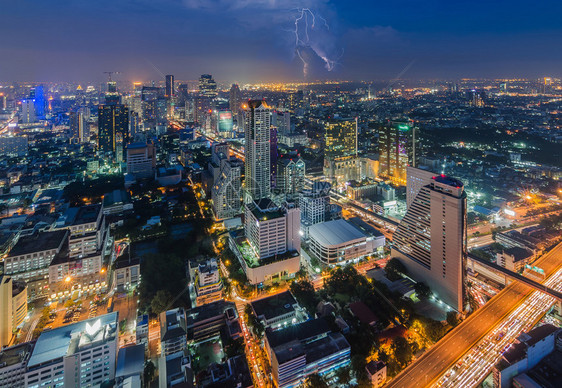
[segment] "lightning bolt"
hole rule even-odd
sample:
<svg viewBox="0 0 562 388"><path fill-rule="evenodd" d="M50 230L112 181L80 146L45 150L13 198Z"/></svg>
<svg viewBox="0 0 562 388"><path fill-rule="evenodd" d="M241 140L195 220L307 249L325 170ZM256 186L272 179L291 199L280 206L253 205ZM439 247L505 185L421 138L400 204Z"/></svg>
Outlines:
<svg viewBox="0 0 562 388"><path fill-rule="evenodd" d="M324 29L330 30L329 26L326 20L319 15L317 15L309 8L296 8L292 10L297 12L294 22L294 28L293 32L295 36L295 50L300 59L303 63L303 73L305 77L308 75L309 64L302 55L299 49L302 48L309 48L324 61L325 67L328 71L332 71L339 62L338 61L343 55L343 48L342 53L336 60L330 58L319 49L314 47L311 43L309 31L316 28L317 19L322 22ZM300 23L304 23L304 30L299 27Z"/></svg>

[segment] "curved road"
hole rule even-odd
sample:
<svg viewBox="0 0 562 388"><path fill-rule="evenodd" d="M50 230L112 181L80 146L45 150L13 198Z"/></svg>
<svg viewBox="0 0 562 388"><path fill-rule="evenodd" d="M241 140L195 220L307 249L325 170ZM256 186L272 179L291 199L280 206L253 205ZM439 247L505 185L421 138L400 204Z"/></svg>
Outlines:
<svg viewBox="0 0 562 388"><path fill-rule="evenodd" d="M466 319L387 384L386 387L423 387L433 385L436 380L483 337L491 330L515 308L525 300L534 289L523 284L514 282L494 297L485 305ZM554 273L562 264L562 243L537 260L534 265L543 268L547 277Z"/></svg>

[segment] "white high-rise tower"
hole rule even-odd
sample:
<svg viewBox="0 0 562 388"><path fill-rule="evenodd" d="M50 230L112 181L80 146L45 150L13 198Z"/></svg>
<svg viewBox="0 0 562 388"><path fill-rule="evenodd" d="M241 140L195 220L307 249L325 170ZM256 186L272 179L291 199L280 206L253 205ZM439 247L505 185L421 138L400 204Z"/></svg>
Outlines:
<svg viewBox="0 0 562 388"><path fill-rule="evenodd" d="M250 100L247 104L244 120L245 136L245 188L250 197L254 200L269 197L271 190L271 169L270 132L271 110L263 100Z"/></svg>
<svg viewBox="0 0 562 388"><path fill-rule="evenodd" d="M467 252L466 195L463 184L459 180L443 175L434 175L420 169L408 167L408 208L406 213L393 236L393 244L391 256L399 259L405 266L409 273L415 280L424 282L429 286L439 299L458 311L464 311L465 291L465 273Z"/></svg>

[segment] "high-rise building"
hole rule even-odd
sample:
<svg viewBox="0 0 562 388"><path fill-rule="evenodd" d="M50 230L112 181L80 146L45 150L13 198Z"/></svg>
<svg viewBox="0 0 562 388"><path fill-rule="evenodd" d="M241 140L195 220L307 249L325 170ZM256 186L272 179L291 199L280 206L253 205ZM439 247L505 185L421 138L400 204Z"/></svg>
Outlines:
<svg viewBox="0 0 562 388"><path fill-rule="evenodd" d="M210 74L202 74L199 80L199 91L200 95L205 97L214 98L218 95L217 86L216 82Z"/></svg>
<svg viewBox="0 0 562 388"><path fill-rule="evenodd" d="M278 163L278 157L279 159L278 150L278 135L277 128L273 126L270 126L270 173L271 189L275 188L277 185Z"/></svg>
<svg viewBox="0 0 562 388"><path fill-rule="evenodd" d="M211 196L213 203L214 214L217 219L224 219L233 217L241 213L242 202L241 183L241 178L244 164L241 160L234 158L229 159L220 159L219 166L218 177L215 177L215 182L211 191Z"/></svg>
<svg viewBox="0 0 562 388"><path fill-rule="evenodd" d="M393 236L393 244L391 256L399 259L405 266L410 276L416 280L425 282L439 299L458 311L463 311L465 303L465 273L467 253L467 202L463 184L459 180L443 175L435 175L428 179L427 172L414 168L408 168L408 181L419 187L419 192L408 191L410 204L405 215ZM425 184L420 184L420 180L425 180Z"/></svg>
<svg viewBox="0 0 562 388"><path fill-rule="evenodd" d="M127 166L127 173L131 174L140 179L145 178L154 178L155 166L156 166L155 149L153 143L144 143L134 143L127 145L127 156L126 160Z"/></svg>
<svg viewBox="0 0 562 388"><path fill-rule="evenodd" d="M37 119L35 109L35 103L33 99L25 99L21 101L21 108L20 121L24 124L32 123L36 122Z"/></svg>
<svg viewBox="0 0 562 388"><path fill-rule="evenodd" d="M206 304L222 299L222 295L223 285L219 273L216 259L212 258L204 263L199 264L192 275L194 282L194 286L196 306L200 306Z"/></svg>
<svg viewBox="0 0 562 388"><path fill-rule="evenodd" d="M87 141L89 137L89 129L87 119L84 113L84 109L88 108L81 108L77 110L70 112L69 121L71 140L76 143L82 143Z"/></svg>
<svg viewBox="0 0 562 388"><path fill-rule="evenodd" d="M245 130L245 188L250 197L255 200L269 197L271 190L271 152L270 139L271 133L270 124L271 112L265 101L259 100L252 100L247 103L244 126Z"/></svg>
<svg viewBox="0 0 562 388"><path fill-rule="evenodd" d="M287 111L283 111L277 110L272 113L272 120L271 125L277 127L279 134L283 135L287 135L291 133L290 113Z"/></svg>
<svg viewBox="0 0 562 388"><path fill-rule="evenodd" d="M30 97L33 101L34 104L36 117L39 119L45 119L45 104L44 89L42 85L39 85L31 90Z"/></svg>
<svg viewBox="0 0 562 388"><path fill-rule="evenodd" d="M12 306L12 279L8 276L4 275L0 275L0 348L10 345L13 333L12 317L13 315Z"/></svg>
<svg viewBox="0 0 562 388"><path fill-rule="evenodd" d="M293 113L297 112L298 110L302 108L304 100L304 94L303 90L297 90L299 91L291 92L288 96L288 104L289 110Z"/></svg>
<svg viewBox="0 0 562 388"><path fill-rule="evenodd" d="M324 175L338 183L344 182L357 179L360 172L360 164L357 155L357 119L335 119L327 122L325 128L325 145L324 168Z"/></svg>
<svg viewBox="0 0 562 388"><path fill-rule="evenodd" d="M312 225L329 220L330 197L329 195L332 185L328 182L321 181L317 182L314 182L311 189L306 189L301 191L299 197L299 207L301 210L301 222L304 230L306 231L310 225Z"/></svg>
<svg viewBox="0 0 562 388"><path fill-rule="evenodd" d="M108 153L113 153L116 157L120 151L122 153L124 145L128 142L129 118L129 113L128 108L120 104L113 105L98 105L98 147L101 152Z"/></svg>
<svg viewBox="0 0 562 388"><path fill-rule="evenodd" d="M169 99L175 97L175 91L174 76L172 75L166 75L165 80L165 97Z"/></svg>
<svg viewBox="0 0 562 388"><path fill-rule="evenodd" d="M228 109L224 108L220 108L216 110L217 120L217 131L221 137L231 137L233 130L233 116L232 112Z"/></svg>
<svg viewBox="0 0 562 388"><path fill-rule="evenodd" d="M299 156L293 157L288 155L280 158L278 162L277 179L276 188L286 195L288 197L292 197L296 195L304 188L305 180L305 161Z"/></svg>
<svg viewBox="0 0 562 388"><path fill-rule="evenodd" d="M114 81L110 80L107 84L107 91L105 95L105 104L110 105L115 105L120 103L121 98L119 93L117 89L117 83Z"/></svg>
<svg viewBox="0 0 562 388"><path fill-rule="evenodd" d="M403 120L401 121L390 121L379 130L379 172L382 177L390 179L395 184L405 186L407 181L407 166L417 167L417 129L411 120Z"/></svg>
<svg viewBox="0 0 562 388"><path fill-rule="evenodd" d="M236 84L232 84L230 91L229 104L230 109L235 116L237 116L239 112L242 108L242 97L240 89L238 85Z"/></svg>

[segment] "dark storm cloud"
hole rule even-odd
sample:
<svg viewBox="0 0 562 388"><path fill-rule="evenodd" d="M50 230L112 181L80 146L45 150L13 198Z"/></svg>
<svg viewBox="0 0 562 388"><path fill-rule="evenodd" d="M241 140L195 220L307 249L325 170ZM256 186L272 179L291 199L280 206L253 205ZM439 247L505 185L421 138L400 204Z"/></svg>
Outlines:
<svg viewBox="0 0 562 388"><path fill-rule="evenodd" d="M218 80L241 81L302 79L303 64L297 55L294 31L298 9L309 8L327 21L329 29L311 31L312 40L299 51L308 59L312 77L360 79L393 78L415 60L403 77L522 76L561 75L562 52L559 48L562 26L558 18L562 5L555 1L530 2L497 0L492 2L481 0L466 1L414 0L381 1L275 0L90 0L12 1L2 0L0 16L0 80L102 80L104 71L120 70L124 79L157 79L161 76L150 63L154 64L162 73L174 73L177 78L192 79L205 72L213 73ZM321 53L339 63L329 72Z"/></svg>

